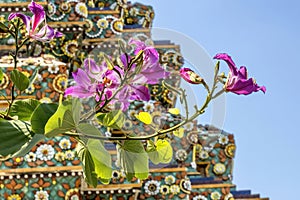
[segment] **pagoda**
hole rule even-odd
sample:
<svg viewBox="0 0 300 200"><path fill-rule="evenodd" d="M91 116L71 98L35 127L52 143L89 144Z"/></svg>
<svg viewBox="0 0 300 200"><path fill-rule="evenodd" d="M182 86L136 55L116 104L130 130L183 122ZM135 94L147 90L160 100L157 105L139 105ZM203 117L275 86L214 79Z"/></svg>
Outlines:
<svg viewBox="0 0 300 200"><path fill-rule="evenodd" d="M57 137L51 140L44 138L26 154L8 159L1 157L0 164L0 199L17 200L41 200L52 199L56 200L97 199L131 200L140 199L182 199L205 200L268 200L268 198L261 198L259 194L252 194L250 190L238 190L232 179L233 175L233 164L236 147L233 135L209 125L200 125L195 121L185 125L183 132L168 134L174 152L172 161L167 164L157 164L150 162L150 171L149 176L145 181L134 178L128 181L118 163L116 144L109 142L105 142L105 147L111 155L114 169L112 174L110 183L105 185L100 183L95 187L89 185L84 181L81 161L75 156L76 141L70 137ZM137 3L133 4L124 0L51 0L37 2L46 8L48 24L66 35L49 43L43 43L35 42L23 48L20 53L21 58L18 67L22 67L24 73L33 74L34 68L39 67L37 81L19 98L28 99L37 99L43 102L57 102L63 98L63 94L68 84L72 84L70 73L80 67L86 57L91 56L97 60L103 51L112 57L119 54L119 47L122 43L130 53L132 48L126 45L130 38L143 41L147 44L155 47L159 53L161 65L171 74L166 81L175 88L180 86L179 69L184 66L183 58L180 52L180 46L169 41L152 41L151 36L151 27L154 17L153 7ZM161 84L151 85L151 102L132 102L128 112L129 117L140 111L146 111L150 113L153 119L153 123L158 127L167 126L180 122L181 117L168 113L164 111L175 106L177 96L174 92L166 88ZM13 47L14 40L4 33L0 33L0 67L6 72L12 71L12 59L8 56ZM24 0L0 0L0 21L5 23L8 15L12 12L28 12L27 5L31 2ZM137 120L132 119L125 122L123 129L134 132L138 135L147 134L147 128ZM0 83L0 91L9 96L12 85L8 72ZM1 96L0 108L4 109L7 104ZM120 134L112 129L111 134ZM90 105L86 104L86 110Z"/></svg>

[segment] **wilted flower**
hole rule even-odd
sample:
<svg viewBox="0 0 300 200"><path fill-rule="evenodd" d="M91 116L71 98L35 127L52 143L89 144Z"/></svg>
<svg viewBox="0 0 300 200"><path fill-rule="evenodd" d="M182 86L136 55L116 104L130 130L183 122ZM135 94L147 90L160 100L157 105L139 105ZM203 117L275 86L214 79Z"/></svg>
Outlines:
<svg viewBox="0 0 300 200"><path fill-rule="evenodd" d="M230 56L224 53L220 53L222 54L218 54L213 58L216 59L225 61L228 64L230 71L228 75L227 80L224 86L224 89L228 92L232 92L236 94L242 94L247 95L253 93L251 92L256 92L260 90L264 92L265 94L266 90L265 86L258 86L254 79L252 78L247 79L247 71L246 67L243 66L238 69L237 68L232 60Z"/></svg>
<svg viewBox="0 0 300 200"><path fill-rule="evenodd" d="M54 38L63 36L63 34L62 33L55 30L46 24L46 14L43 7L40 5L32 1L28 6L29 9L33 14L32 18L22 13L16 12L18 13L12 13L9 15L8 20L11 20L17 17L21 19L26 27L27 35L29 38L43 42L48 42Z"/></svg>

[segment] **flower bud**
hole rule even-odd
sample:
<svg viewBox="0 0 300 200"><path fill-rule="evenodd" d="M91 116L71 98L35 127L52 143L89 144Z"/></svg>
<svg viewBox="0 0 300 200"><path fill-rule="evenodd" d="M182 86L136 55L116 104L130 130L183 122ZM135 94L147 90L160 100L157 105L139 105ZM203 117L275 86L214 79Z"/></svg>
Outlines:
<svg viewBox="0 0 300 200"><path fill-rule="evenodd" d="M197 74L192 70L188 68L183 68L181 69L180 70L180 74L183 79L188 82L192 84L202 84L204 80Z"/></svg>

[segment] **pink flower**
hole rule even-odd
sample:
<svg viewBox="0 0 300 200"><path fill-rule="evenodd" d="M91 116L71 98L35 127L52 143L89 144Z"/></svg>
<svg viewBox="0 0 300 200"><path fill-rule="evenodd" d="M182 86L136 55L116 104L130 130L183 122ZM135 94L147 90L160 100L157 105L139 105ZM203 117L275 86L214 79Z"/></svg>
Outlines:
<svg viewBox="0 0 300 200"><path fill-rule="evenodd" d="M228 64L230 71L228 75L227 80L224 86L225 90L228 92L232 92L239 95L242 94L247 95L253 93L251 92L256 92L260 90L265 93L266 91L266 87L264 86L258 86L257 84L253 78L248 79L247 75L247 71L246 67L242 66L238 69L235 65L230 56L224 53L220 53L215 56L214 59L222 60L226 62Z"/></svg>
<svg viewBox="0 0 300 200"><path fill-rule="evenodd" d="M25 26L27 31L27 35L29 38L43 42L48 42L54 38L58 37L62 37L63 35L62 33L55 30L46 24L46 15L43 7L40 5L32 1L28 6L29 9L33 14L32 18L22 13L11 13L8 18L8 20L11 20L17 17L21 19L23 22Z"/></svg>
<svg viewBox="0 0 300 200"><path fill-rule="evenodd" d="M134 52L136 56L140 51L143 51L143 67L141 71L138 75L135 76L134 81L136 83L140 83L155 84L159 83L159 80L168 76L170 72L166 72L161 66L159 62L159 55L157 51L154 47L150 46L146 46L143 42L136 40L131 39L128 44L132 44L136 46ZM125 59L121 61L125 62Z"/></svg>
<svg viewBox="0 0 300 200"><path fill-rule="evenodd" d="M180 71L180 76L186 81L192 84L199 84L203 83L203 79L197 74L192 70L188 68L181 68Z"/></svg>

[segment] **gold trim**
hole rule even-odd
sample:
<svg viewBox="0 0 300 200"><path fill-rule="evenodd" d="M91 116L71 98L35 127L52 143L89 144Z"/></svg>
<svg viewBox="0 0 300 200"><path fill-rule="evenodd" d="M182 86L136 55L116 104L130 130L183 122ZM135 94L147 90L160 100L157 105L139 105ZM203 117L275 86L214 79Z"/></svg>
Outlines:
<svg viewBox="0 0 300 200"><path fill-rule="evenodd" d="M162 168L160 169L151 169L148 171L152 173L156 173L171 172L180 172L187 171L186 168Z"/></svg>
<svg viewBox="0 0 300 200"><path fill-rule="evenodd" d="M34 99L37 97L33 96L18 96L17 99ZM6 103L6 101L4 97L2 96L0 96L0 103ZM11 97L9 94L6 98L10 100L11 98ZM3 101L5 102L2 102Z"/></svg>
<svg viewBox="0 0 300 200"><path fill-rule="evenodd" d="M11 45L0 45L0 49L3 50L14 50L15 48L15 46ZM26 46L22 46L21 49L22 50L26 49Z"/></svg>
<svg viewBox="0 0 300 200"><path fill-rule="evenodd" d="M209 174L209 168L211 163L208 161L204 162L196 162L197 166L196 170L198 167L198 165L207 165L205 168L205 172L204 176L207 177ZM200 171L199 173L202 175L202 174Z"/></svg>
<svg viewBox="0 0 300 200"><path fill-rule="evenodd" d="M26 7L32 2L16 2L14 3L0 3L0 7ZM43 6L49 4L46 2L38 2L38 4Z"/></svg>
<svg viewBox="0 0 300 200"><path fill-rule="evenodd" d="M95 188L91 186L89 186L82 178L81 180L81 191L99 191L116 190L129 190L135 188L140 188L142 187L142 183L124 184L115 184L101 185L97 185L97 187Z"/></svg>
<svg viewBox="0 0 300 200"><path fill-rule="evenodd" d="M144 29L140 28L138 29L123 29L122 32L124 33L128 33L137 32L138 33L143 32L150 33L151 32L150 29L146 28L142 28Z"/></svg>
<svg viewBox="0 0 300 200"><path fill-rule="evenodd" d="M82 26L83 26L87 23L84 21L77 21L71 22L67 21L69 22L50 22L47 24L51 25L51 26L56 28L57 27L69 27L73 25Z"/></svg>
<svg viewBox="0 0 300 200"><path fill-rule="evenodd" d="M85 39L83 40L83 44L88 43L94 43L103 42L107 42L118 41L119 38L96 38L92 39Z"/></svg>
<svg viewBox="0 0 300 200"><path fill-rule="evenodd" d="M161 45L157 44L159 45L154 45L155 48L169 48L173 49L180 50L180 46L178 45L171 45L173 44L167 45ZM178 51L177 53L179 53Z"/></svg>
<svg viewBox="0 0 300 200"><path fill-rule="evenodd" d="M1 169L0 171L0 175L14 174L29 173L43 173L51 172L68 171L82 171L82 166L64 166L62 167L51 167L33 168L28 168L10 169Z"/></svg>
<svg viewBox="0 0 300 200"><path fill-rule="evenodd" d="M92 10L88 11L88 14L112 14L110 15L116 14L120 14L120 12L119 11L111 10Z"/></svg>
<svg viewBox="0 0 300 200"><path fill-rule="evenodd" d="M195 189L203 189L218 188L231 187L235 187L235 185L233 184L203 184L199 185L192 185L192 188Z"/></svg>

